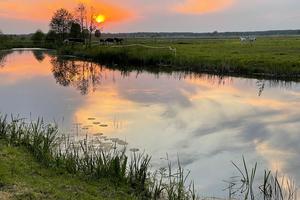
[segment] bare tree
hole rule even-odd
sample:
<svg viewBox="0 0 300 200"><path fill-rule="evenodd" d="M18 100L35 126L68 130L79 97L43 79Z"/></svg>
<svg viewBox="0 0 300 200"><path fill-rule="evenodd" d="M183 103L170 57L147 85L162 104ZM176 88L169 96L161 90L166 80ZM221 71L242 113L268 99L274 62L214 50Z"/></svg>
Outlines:
<svg viewBox="0 0 300 200"><path fill-rule="evenodd" d="M76 14L76 21L80 24L81 28L81 32L83 33L84 32L87 13L87 11L86 7L83 3L79 3L78 6L77 5L75 12L76 12L75 16Z"/></svg>
<svg viewBox="0 0 300 200"><path fill-rule="evenodd" d="M90 15L89 34L89 45L91 45L92 37L93 32L97 29L97 27L95 23L95 18L94 9L95 8L91 7Z"/></svg>

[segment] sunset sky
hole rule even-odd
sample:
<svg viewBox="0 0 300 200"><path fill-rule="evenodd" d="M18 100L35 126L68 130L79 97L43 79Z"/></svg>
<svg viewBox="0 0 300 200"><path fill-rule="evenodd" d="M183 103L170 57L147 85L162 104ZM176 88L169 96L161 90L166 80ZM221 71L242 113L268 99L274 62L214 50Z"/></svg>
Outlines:
<svg viewBox="0 0 300 200"><path fill-rule="evenodd" d="M5 33L28 33L33 32L37 29L48 31L49 20L56 9L63 7L73 12L77 3L82 2L86 3L90 7L91 4L99 14L105 15L107 20L104 25L104 32L131 32L154 31L160 32L173 31L196 32L227 31L249 31L260 30L283 29L300 29L300 0L80 0L0 0L0 29Z"/></svg>

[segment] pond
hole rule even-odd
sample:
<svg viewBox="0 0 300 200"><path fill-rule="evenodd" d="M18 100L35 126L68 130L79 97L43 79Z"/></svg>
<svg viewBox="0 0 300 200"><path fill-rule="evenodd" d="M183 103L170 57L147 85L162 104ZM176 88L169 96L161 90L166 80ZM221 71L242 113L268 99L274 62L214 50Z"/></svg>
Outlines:
<svg viewBox="0 0 300 200"><path fill-rule="evenodd" d="M233 77L223 77L204 74L197 74L181 72L168 73L164 72L158 72L154 73L140 70L124 71L117 67L108 67L86 61L57 58L53 53L36 49L32 51L27 50L3 51L0 57L0 112L33 119L41 116L47 121L51 122L55 121L64 132L71 134L89 134L102 133L109 137L116 137L126 140L130 147L135 147L151 155L153 168L158 168L165 164L166 153L171 160L176 161L178 156L183 166L191 171L191 176L195 181L197 188L203 196L224 196L227 192L222 190L228 186L224 181L237 173L230 161L240 164L244 155L250 166L257 162L260 170L269 169L293 178L296 182L300 182L300 158L300 84L295 82L272 81ZM90 118L95 118L92 126L87 130L81 127L92 123Z"/></svg>

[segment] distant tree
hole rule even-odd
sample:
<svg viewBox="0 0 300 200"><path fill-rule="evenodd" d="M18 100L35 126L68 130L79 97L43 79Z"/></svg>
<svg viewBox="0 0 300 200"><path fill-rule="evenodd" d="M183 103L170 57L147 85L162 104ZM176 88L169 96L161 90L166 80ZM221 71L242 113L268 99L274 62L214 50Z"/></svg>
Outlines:
<svg viewBox="0 0 300 200"><path fill-rule="evenodd" d="M31 40L32 40L34 44L41 44L45 37L45 35L41 30L38 30L32 35Z"/></svg>
<svg viewBox="0 0 300 200"><path fill-rule="evenodd" d="M4 42L8 39L6 35L4 34L3 33L0 29L0 42Z"/></svg>
<svg viewBox="0 0 300 200"><path fill-rule="evenodd" d="M45 40L47 43L51 42L55 42L57 38L57 35L55 31L51 30L46 34L45 39Z"/></svg>
<svg viewBox="0 0 300 200"><path fill-rule="evenodd" d="M81 36L81 29L80 24L79 24L75 22L74 21L71 25L70 33L70 37L75 38L80 38Z"/></svg>
<svg viewBox="0 0 300 200"><path fill-rule="evenodd" d="M82 33L83 37L83 38L87 39L89 35L90 34L88 29L85 28Z"/></svg>
<svg viewBox="0 0 300 200"><path fill-rule="evenodd" d="M97 28L95 21L95 18L94 9L95 8L91 7L90 17L89 26L89 45L91 45L92 39L92 35L93 33Z"/></svg>
<svg viewBox="0 0 300 200"><path fill-rule="evenodd" d="M101 32L98 28L95 32L95 37L100 38L101 36Z"/></svg>
<svg viewBox="0 0 300 200"><path fill-rule="evenodd" d="M70 13L65 9L61 8L55 12L51 20L50 25L51 30L55 31L58 35L59 34L61 40L64 40L68 32L70 31L72 23L73 23L73 17L71 13Z"/></svg>

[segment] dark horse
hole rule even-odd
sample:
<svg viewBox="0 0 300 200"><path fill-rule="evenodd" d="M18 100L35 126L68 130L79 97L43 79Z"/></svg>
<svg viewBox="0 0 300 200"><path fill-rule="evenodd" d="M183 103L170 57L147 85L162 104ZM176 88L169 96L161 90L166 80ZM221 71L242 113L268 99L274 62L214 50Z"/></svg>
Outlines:
<svg viewBox="0 0 300 200"><path fill-rule="evenodd" d="M105 38L105 42L108 46L108 44L113 44L114 43L114 39L112 38L107 38L106 40Z"/></svg>
<svg viewBox="0 0 300 200"><path fill-rule="evenodd" d="M106 43L105 40L106 39L100 39L100 44L103 45Z"/></svg>
<svg viewBox="0 0 300 200"><path fill-rule="evenodd" d="M115 43L118 44L122 44L124 40L125 39L119 38L114 38Z"/></svg>
<svg viewBox="0 0 300 200"><path fill-rule="evenodd" d="M122 44L124 40L125 39L119 38L107 38L105 39L100 39L100 44L104 45L105 43L106 45L113 44Z"/></svg>

